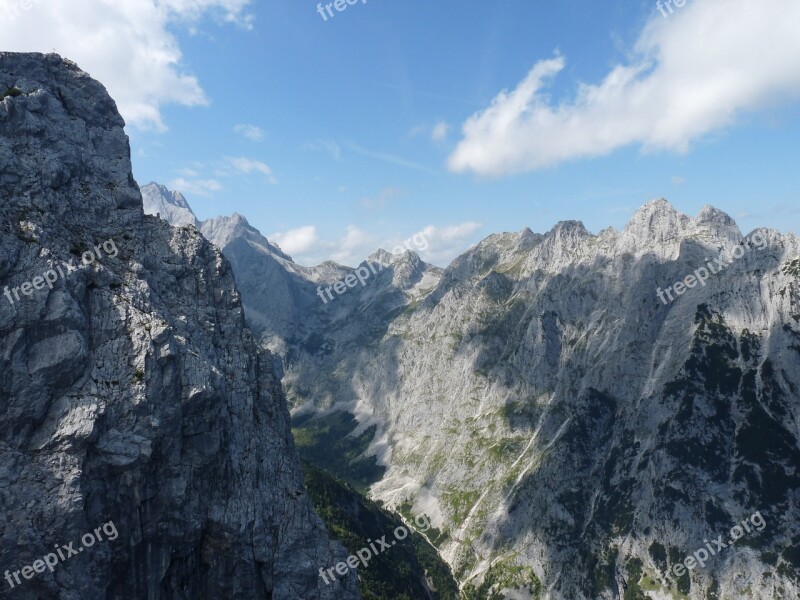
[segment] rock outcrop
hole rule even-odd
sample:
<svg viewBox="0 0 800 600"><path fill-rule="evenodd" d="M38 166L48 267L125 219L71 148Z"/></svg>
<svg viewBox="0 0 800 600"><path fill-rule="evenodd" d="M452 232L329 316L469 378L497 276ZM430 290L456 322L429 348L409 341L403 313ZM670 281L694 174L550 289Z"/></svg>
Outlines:
<svg viewBox="0 0 800 600"><path fill-rule="evenodd" d="M96 545L6 592L20 599L179 599L210 598L298 600L358 597L355 579L350 575L326 587L317 571L345 558L342 547L331 542L307 497L289 427L289 416L271 355L258 349L248 329L230 265L193 227L176 229L143 213L141 194L132 176L128 140L114 103L103 87L71 63L55 55L0 53L0 91L11 90L0 101L0 287L10 295L0 296L0 571L16 571L53 551L54 545L80 544L82 535L112 521L119 537Z"/></svg>

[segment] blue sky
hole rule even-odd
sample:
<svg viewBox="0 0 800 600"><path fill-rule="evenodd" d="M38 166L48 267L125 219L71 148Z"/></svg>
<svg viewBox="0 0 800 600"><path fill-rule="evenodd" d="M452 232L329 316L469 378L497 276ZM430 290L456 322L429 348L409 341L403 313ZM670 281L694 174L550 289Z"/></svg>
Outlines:
<svg viewBox="0 0 800 600"><path fill-rule="evenodd" d="M108 19L132 25L114 29L115 45L95 48L96 56L65 37L48 44L33 33L11 40L11 50L57 50L106 83L129 122L135 176L141 185L154 180L183 192L201 219L238 212L305 265L331 258L352 265L373 251L425 230L431 246L422 257L442 266L469 246L495 231L548 230L559 220L578 219L594 232L608 226L622 228L639 205L661 195L692 216L709 203L733 215L745 232L759 226L800 231L797 161L800 135L798 44L781 45L782 21L790 21L797 2L765 0L751 36L739 34L739 27L755 23L751 0L692 0L665 19L651 2L565 0L555 3L526 0L478 1L367 0L323 20L314 1L252 2L237 0L163 0L160 11L147 15L108 6ZM43 0L32 11L15 17L15 32L36 21L36 11L60 11L60 0ZM712 73L733 73L717 82L702 89ZM170 60L159 59L159 47L170 47ZM777 48L769 52L761 48L767 40Z"/></svg>

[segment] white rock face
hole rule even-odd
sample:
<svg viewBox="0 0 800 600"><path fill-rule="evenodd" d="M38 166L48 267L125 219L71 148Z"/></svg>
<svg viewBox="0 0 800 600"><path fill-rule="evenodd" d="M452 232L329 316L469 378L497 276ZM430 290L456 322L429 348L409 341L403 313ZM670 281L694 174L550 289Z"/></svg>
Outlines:
<svg viewBox="0 0 800 600"><path fill-rule="evenodd" d="M361 423L356 433L375 423L380 428L372 447L388 469L371 494L393 506L410 501L414 512L426 512L449 537L439 547L464 584L506 586L505 596L576 600L619 597L623 585L643 587L654 598L797 598L800 561L791 547L800 541L800 449L800 243L796 236L760 229L744 237L730 217L709 206L691 219L660 199L643 206L621 233L610 228L594 236L578 222L563 222L544 235L525 231L493 235L454 261L443 273L423 263L412 253L393 258L379 252L368 260L392 263L372 280L322 305L313 292L350 272L337 268L323 276L256 249L252 239L227 238L225 249L235 271L252 325L283 358L289 399L299 412L317 411L323 421L331 408L353 412ZM688 575L677 577L671 569L686 557L758 510L768 523ZM680 295L674 283L685 281Z"/></svg>
<svg viewBox="0 0 800 600"><path fill-rule="evenodd" d="M150 183L141 188L144 210L145 214L159 216L174 226L178 227L188 225L200 228L200 223L193 212L183 195L179 192L168 190L165 186L154 183Z"/></svg>
<svg viewBox="0 0 800 600"><path fill-rule="evenodd" d="M12 590L12 597L26 600L103 598L128 599L227 598L314 599L358 598L355 578L349 575L333 585L324 586L316 571L344 558L344 549L330 541L306 496L289 426L289 416L272 355L258 348L244 322L244 313L229 262L192 227L176 229L143 213L141 196L131 173L128 140L116 107L102 86L72 64L55 55L0 53L0 88L21 91L0 101L0 287L11 293L57 265L77 259L85 250L105 251L101 258L12 302L0 295L0 572L18 569L112 520L118 529L119 539L99 545Z"/></svg>

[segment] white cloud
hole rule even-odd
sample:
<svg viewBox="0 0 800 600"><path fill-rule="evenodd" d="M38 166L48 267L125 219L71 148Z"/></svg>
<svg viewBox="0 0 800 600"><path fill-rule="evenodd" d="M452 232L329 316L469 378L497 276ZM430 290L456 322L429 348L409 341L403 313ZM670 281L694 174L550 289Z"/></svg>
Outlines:
<svg viewBox="0 0 800 600"><path fill-rule="evenodd" d="M292 256L306 252L318 244L318 236L315 226L306 226L280 233L276 233L268 236L269 240L277 243L284 252Z"/></svg>
<svg viewBox="0 0 800 600"><path fill-rule="evenodd" d="M370 209L380 209L385 208L389 201L401 194L401 189L389 187L384 189L375 197L363 197L360 204L365 208Z"/></svg>
<svg viewBox="0 0 800 600"><path fill-rule="evenodd" d="M446 267L455 258L464 252L474 243L478 241L474 234L483 227L481 223L471 221L440 227L430 225L404 238L396 237L384 241L379 245L386 250L395 253L408 250L414 251L425 261L438 266Z"/></svg>
<svg viewBox="0 0 800 600"><path fill-rule="evenodd" d="M277 180L274 176L269 166L262 162L254 159L243 157L229 157L225 159L229 165L238 171L247 174L255 172L261 173L265 175L270 183L277 184Z"/></svg>
<svg viewBox="0 0 800 600"><path fill-rule="evenodd" d="M420 257L427 262L443 267L447 266L454 259L465 252L469 246L478 241L474 235L484 226L479 222L469 221L458 224L439 227L429 225L415 235L423 236L428 247L424 250L418 250ZM416 250L413 243L414 238L412 236L412 249Z"/></svg>
<svg viewBox="0 0 800 600"><path fill-rule="evenodd" d="M450 126L447 122L440 121L434 126L431 135L431 139L434 141L442 141L446 138L450 128Z"/></svg>
<svg viewBox="0 0 800 600"><path fill-rule="evenodd" d="M251 141L259 141L263 139L264 133L262 129L257 126L249 124L238 124L234 126L234 132Z"/></svg>
<svg viewBox="0 0 800 600"><path fill-rule="evenodd" d="M686 179L684 177L675 175L671 179L672 184L677 185L682 185L686 183Z"/></svg>
<svg viewBox="0 0 800 600"><path fill-rule="evenodd" d="M274 234L267 237L271 241L275 241L299 264L310 266L318 265L327 260L331 260L343 265L355 266L377 250L381 245L378 237L351 224L347 226L346 230L342 236L333 236L322 239L317 233L317 228L310 225L283 233Z"/></svg>
<svg viewBox="0 0 800 600"><path fill-rule="evenodd" d="M446 121L437 121L432 128L428 125L416 125L408 132L407 137L412 139L422 135L430 135L431 140L438 142L443 141L447 136L451 127Z"/></svg>
<svg viewBox="0 0 800 600"><path fill-rule="evenodd" d="M416 125L408 132L407 136L412 139L426 132L428 128L424 125Z"/></svg>
<svg viewBox="0 0 800 600"><path fill-rule="evenodd" d="M189 106L207 105L207 99L198 79L186 70L178 42L170 29L177 24L192 27L203 17L211 16L219 22L233 23L246 29L252 28L253 17L246 10L252 0L47 0L35 3L26 11L18 2L3 1L4 13L0 19L0 38L5 51L27 51L48 52L53 50L74 61L82 68L104 84L116 102L127 123L141 129L165 130L160 108L168 103Z"/></svg>
<svg viewBox="0 0 800 600"><path fill-rule="evenodd" d="M644 151L663 150L686 152L693 140L732 124L741 113L759 110L773 103L796 101L800 96L800 39L796 25L800 20L800 3L794 0L706 0L692 2L665 19L657 11L640 35L631 64L615 66L600 84L581 84L575 100L555 105L542 91L552 78L565 68L565 59L560 56L538 62L513 92L502 91L488 108L470 117L463 126L464 137L448 160L450 170L493 176L545 168L571 159L604 155L626 145L639 144Z"/></svg>
<svg viewBox="0 0 800 600"><path fill-rule="evenodd" d="M328 140L321 140L319 141L303 144L302 149L329 153L336 161L341 160L341 147L336 142Z"/></svg>
<svg viewBox="0 0 800 600"><path fill-rule="evenodd" d="M471 221L455 225L447 226L439 228L434 226L427 226L422 232L428 237L438 239L444 242L460 241L472 234L482 227L481 223Z"/></svg>
<svg viewBox="0 0 800 600"><path fill-rule="evenodd" d="M193 179L191 180L180 177L172 180L168 183L168 187L173 190L179 191L185 195L190 195L209 196L218 191L223 190L222 186L218 181L211 179Z"/></svg>
<svg viewBox="0 0 800 600"><path fill-rule="evenodd" d="M446 266L457 256L465 252L470 245L478 241L474 236L483 225L472 221L443 227L429 226L405 237L398 235L382 237L352 224L348 225L343 236L337 237L319 238L316 226L308 226L282 233L277 233L267 237L275 242L299 264L310 266L317 265L328 259L343 265L354 267L381 248L392 253L399 245L418 253L423 260L439 266Z"/></svg>
<svg viewBox="0 0 800 600"><path fill-rule="evenodd" d="M356 265L378 249L376 237L354 225L348 225L345 237L332 245L338 249L331 254L331 259L341 264Z"/></svg>

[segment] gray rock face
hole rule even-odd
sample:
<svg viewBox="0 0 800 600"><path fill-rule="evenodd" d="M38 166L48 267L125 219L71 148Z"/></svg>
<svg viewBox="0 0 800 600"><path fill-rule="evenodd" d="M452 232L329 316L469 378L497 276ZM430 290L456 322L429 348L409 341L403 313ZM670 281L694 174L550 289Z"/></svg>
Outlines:
<svg viewBox="0 0 800 600"><path fill-rule="evenodd" d="M159 216L174 226L178 227L188 225L200 228L200 222L196 217L185 198L180 192L168 190L165 186L154 183L151 183L141 187L144 213Z"/></svg>
<svg viewBox="0 0 800 600"><path fill-rule="evenodd" d="M12 597L26 599L125 599L262 598L299 600L358 597L355 580L349 576L327 587L316 572L344 558L344 549L331 542L305 495L283 395L270 354L259 351L244 323L243 310L228 261L193 228L176 229L143 214L141 195L132 177L128 141L117 108L102 86L72 64L55 55L0 53L0 91L14 86L21 92L0 100L0 285L19 300L0 295L0 571L17 570L68 543L112 520L120 537L97 545L14 588ZM93 251L94 259L45 286L36 278L63 263L78 264L82 252Z"/></svg>

